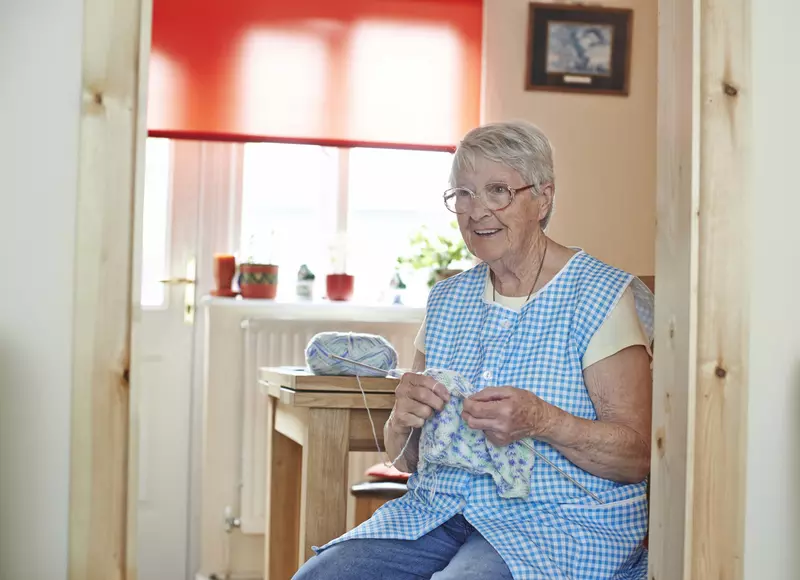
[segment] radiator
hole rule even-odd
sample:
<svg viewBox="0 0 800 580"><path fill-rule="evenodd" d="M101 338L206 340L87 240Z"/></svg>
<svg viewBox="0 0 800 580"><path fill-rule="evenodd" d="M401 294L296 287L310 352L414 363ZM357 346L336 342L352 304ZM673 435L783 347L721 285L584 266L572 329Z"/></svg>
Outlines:
<svg viewBox="0 0 800 580"><path fill-rule="evenodd" d="M242 321L243 359L243 391L241 521L241 531L246 534L263 534L265 529L265 491L266 471L265 428L267 424L267 400L260 392L257 377L258 368L266 366L305 366L304 348L316 333L328 331L357 332L378 334L389 340L398 352L400 368L410 368L413 360L414 350L413 341L420 325L420 321L375 322L300 320L280 320L272 318L251 318Z"/></svg>

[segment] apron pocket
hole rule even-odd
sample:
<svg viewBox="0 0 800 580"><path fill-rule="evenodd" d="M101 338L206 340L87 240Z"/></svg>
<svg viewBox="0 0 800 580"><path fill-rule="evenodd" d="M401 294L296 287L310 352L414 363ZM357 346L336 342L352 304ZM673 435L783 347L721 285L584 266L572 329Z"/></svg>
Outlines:
<svg viewBox="0 0 800 580"><path fill-rule="evenodd" d="M573 563L571 577L576 579L606 577L611 579L621 569L642 549L641 544L647 531L647 496L644 494L603 504L564 504L558 507L558 511L565 524L572 532L579 545L577 554ZM587 574L581 563L592 562L598 569L593 570L594 576Z"/></svg>
<svg viewBox="0 0 800 580"><path fill-rule="evenodd" d="M602 504L595 503L589 504L563 504L559 506L559 511L565 519L586 530L601 534L620 534L620 539L627 538L642 540L646 531L647 523L647 501L646 494L636 496Z"/></svg>

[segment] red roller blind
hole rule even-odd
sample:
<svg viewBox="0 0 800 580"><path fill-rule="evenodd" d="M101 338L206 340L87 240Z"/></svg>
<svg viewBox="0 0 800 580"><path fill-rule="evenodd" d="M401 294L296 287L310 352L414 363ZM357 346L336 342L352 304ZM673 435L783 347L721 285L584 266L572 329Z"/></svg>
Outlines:
<svg viewBox="0 0 800 580"><path fill-rule="evenodd" d="M370 143L436 147L451 146L479 120L481 60L482 0L232 0L156 0L154 4L148 123L151 135L218 139L291 141L342 145Z"/></svg>

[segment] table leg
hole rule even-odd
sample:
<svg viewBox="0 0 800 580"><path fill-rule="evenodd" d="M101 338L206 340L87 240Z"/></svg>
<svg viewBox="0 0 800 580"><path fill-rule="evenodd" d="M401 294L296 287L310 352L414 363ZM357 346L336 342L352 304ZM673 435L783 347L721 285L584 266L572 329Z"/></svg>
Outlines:
<svg viewBox="0 0 800 580"><path fill-rule="evenodd" d="M312 546L321 546L346 532L348 486L347 484L350 418L350 409L322 409L312 408L310 412L308 427L308 437L303 456L303 472L302 481L300 547L302 551L301 557L306 559L313 556Z"/></svg>
<svg viewBox="0 0 800 580"><path fill-rule="evenodd" d="M301 494L303 450L300 445L274 429L277 402L270 398L270 409L268 413L267 458L267 495L265 503L267 510L264 553L265 557L265 580L287 580L293 576L299 566Z"/></svg>

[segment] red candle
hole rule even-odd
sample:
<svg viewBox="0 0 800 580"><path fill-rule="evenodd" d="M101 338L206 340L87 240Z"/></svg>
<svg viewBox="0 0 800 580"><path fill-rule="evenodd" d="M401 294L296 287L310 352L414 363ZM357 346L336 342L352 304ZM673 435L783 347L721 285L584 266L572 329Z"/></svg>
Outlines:
<svg viewBox="0 0 800 580"><path fill-rule="evenodd" d="M215 254L213 258L213 268L216 287L216 295L220 296L233 295L232 284L236 269L236 261L234 256L229 254Z"/></svg>

